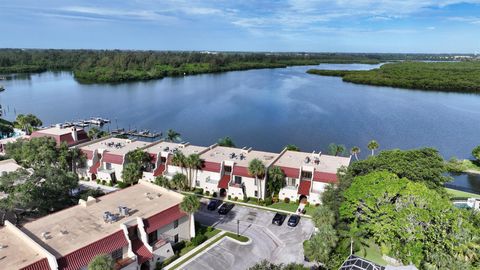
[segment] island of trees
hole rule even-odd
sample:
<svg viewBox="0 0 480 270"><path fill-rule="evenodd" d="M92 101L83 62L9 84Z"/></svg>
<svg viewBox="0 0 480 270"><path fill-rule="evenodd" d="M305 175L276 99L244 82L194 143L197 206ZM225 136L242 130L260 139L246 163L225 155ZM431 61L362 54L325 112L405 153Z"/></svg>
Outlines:
<svg viewBox="0 0 480 270"><path fill-rule="evenodd" d="M266 53L232 52L182 52L160 51L131 51L109 50L78 50L0 49L0 74L44 72L50 70L72 71L78 81L84 83L106 83L157 79L169 76L178 76L229 71L265 68L276 68L297 65L316 65L322 63L360 63L375 64L386 61L405 60L433 60L448 59L448 55L394 54L326 53Z"/></svg>
<svg viewBox="0 0 480 270"><path fill-rule="evenodd" d="M337 76L342 77L343 81L359 84L415 89L436 91L457 92L480 93L480 61L446 62L423 62L405 61L407 62L390 63L383 65L379 68L370 70L359 71L347 70L327 70L311 69L306 72L311 74L327 76Z"/></svg>

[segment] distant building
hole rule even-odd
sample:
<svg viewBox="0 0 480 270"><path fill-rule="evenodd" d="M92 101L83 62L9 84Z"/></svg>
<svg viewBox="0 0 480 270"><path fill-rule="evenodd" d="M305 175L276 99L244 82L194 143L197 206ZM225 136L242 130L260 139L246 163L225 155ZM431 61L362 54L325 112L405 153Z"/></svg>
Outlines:
<svg viewBox="0 0 480 270"><path fill-rule="evenodd" d="M46 137L50 137L54 139L59 146L62 143L66 143L69 147L83 143L89 141L89 138L85 130L74 127L64 128L60 126L56 126L54 127L48 128L35 131L30 135L31 138Z"/></svg>
<svg viewBox="0 0 480 270"><path fill-rule="evenodd" d="M193 215L190 216L180 211L179 205L182 201L183 195L141 180L137 185L105 195L96 199L91 197L86 201L80 200L79 205L60 211L28 223L19 229L7 221L5 226L0 229L1 256L3 256L0 269L51 270L84 270L96 255L105 254L111 256L115 263L115 269L131 270L144 269L154 269L156 264L174 255L172 245L182 240L188 240L194 236L194 229Z"/></svg>

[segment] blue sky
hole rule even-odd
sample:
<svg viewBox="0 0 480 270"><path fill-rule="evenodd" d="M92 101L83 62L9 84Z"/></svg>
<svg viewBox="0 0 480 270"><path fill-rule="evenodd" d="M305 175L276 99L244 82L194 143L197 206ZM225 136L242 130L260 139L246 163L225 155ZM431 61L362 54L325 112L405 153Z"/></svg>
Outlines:
<svg viewBox="0 0 480 270"><path fill-rule="evenodd" d="M240 0L236 1L176 0L40 0L0 0L0 47L43 48L143 49L164 50L282 51L351 52L434 52L469 53L480 52L480 0L391 0L376 1L370 0L300 0L266 1Z"/></svg>

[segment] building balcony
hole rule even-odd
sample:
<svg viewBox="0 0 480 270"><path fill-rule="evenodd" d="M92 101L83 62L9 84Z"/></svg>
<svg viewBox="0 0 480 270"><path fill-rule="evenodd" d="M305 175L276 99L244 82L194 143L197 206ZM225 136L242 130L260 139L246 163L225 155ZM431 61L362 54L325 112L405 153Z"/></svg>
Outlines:
<svg viewBox="0 0 480 270"><path fill-rule="evenodd" d="M156 250L160 248L166 244L169 243L168 240L164 239L160 239L158 240L151 245L153 250L155 251Z"/></svg>
<svg viewBox="0 0 480 270"><path fill-rule="evenodd" d="M114 266L114 270L124 270L137 269L137 262L135 258L132 258L128 257L116 261Z"/></svg>

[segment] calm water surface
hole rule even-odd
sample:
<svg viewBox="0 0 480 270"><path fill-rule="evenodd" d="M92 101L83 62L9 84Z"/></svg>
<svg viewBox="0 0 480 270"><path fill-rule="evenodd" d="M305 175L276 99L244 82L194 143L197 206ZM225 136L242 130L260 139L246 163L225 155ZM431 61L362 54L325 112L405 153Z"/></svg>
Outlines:
<svg viewBox="0 0 480 270"><path fill-rule="evenodd" d="M382 149L397 148L406 149L427 146L438 148L445 158L453 156L468 158L472 148L480 143L480 95L417 91L343 83L341 78L310 75L305 73L309 66L278 69L266 69L203 75L139 82L108 85L83 85L76 82L69 72L48 72L0 82L8 89L0 94L0 102L7 111L6 118L13 120L18 113L34 113L43 120L45 125L95 116L107 117L112 120L111 129L118 127L163 131L172 128L180 132L185 140L201 145L210 145L220 137L231 136L238 146L251 146L260 150L279 152L287 144L295 144L305 151L327 151L329 142L344 144L349 148L358 144L362 149L361 157L369 154L366 145L371 139L377 139ZM335 69L370 69L378 66L357 64L349 65L323 64L316 68ZM479 176L466 182L458 178L458 183L480 190L480 186L470 184L480 181Z"/></svg>

